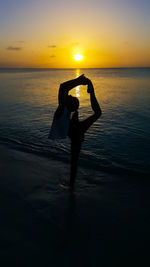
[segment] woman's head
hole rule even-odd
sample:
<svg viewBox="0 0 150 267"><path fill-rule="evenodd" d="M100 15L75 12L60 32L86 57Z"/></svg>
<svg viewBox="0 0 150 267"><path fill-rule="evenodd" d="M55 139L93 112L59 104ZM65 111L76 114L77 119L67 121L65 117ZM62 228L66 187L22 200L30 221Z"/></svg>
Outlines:
<svg viewBox="0 0 150 267"><path fill-rule="evenodd" d="M67 97L67 107L70 112L72 112L76 111L79 107L79 102L78 98L74 97L70 95Z"/></svg>

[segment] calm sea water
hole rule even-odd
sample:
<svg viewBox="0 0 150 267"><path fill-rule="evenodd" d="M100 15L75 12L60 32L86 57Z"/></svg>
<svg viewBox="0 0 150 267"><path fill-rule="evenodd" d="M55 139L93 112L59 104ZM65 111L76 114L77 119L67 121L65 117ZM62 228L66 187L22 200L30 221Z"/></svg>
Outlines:
<svg viewBox="0 0 150 267"><path fill-rule="evenodd" d="M68 139L61 141L52 141L48 139L48 134L57 105L57 96L60 83L76 77L83 73L93 81L97 98L101 106L103 112L102 116L88 131L86 135L81 154L79 163L80 167L92 170L96 170L107 174L114 173L121 175L127 174L136 175L148 175L150 172L150 76L150 68L145 69L101 69L55 70L51 69L47 70L36 70L32 69L24 70L0 70L0 143L6 144L14 149L22 150L65 162L69 162L70 158L70 140ZM79 107L80 120L84 119L91 115L92 111L86 86L80 86L72 89L71 94L77 96L80 101L80 109Z"/></svg>

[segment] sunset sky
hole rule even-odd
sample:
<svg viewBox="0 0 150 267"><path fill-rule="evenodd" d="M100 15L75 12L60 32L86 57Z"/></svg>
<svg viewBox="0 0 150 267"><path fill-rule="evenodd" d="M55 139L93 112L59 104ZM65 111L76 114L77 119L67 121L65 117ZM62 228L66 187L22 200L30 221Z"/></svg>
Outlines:
<svg viewBox="0 0 150 267"><path fill-rule="evenodd" d="M0 67L26 67L49 68L79 68L124 67L143 67L150 66L150 0L75 0L12 0L0 0ZM83 56L83 60L79 61L74 61L74 55L78 53Z"/></svg>

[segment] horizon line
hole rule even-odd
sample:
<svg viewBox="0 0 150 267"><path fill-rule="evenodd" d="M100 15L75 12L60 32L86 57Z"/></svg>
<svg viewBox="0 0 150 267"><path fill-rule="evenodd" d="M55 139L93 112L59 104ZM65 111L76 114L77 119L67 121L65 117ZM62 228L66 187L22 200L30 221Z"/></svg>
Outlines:
<svg viewBox="0 0 150 267"><path fill-rule="evenodd" d="M2 69L41 69L45 70L44 69L48 70L52 69L61 70L61 69L63 70L67 69L65 70L78 69L131 69L146 68L150 68L150 66L139 66L137 67L91 67L87 68L89 67L82 68L84 67L81 68L77 67L69 68L49 68L43 67L45 68L41 67L0 67L0 71Z"/></svg>

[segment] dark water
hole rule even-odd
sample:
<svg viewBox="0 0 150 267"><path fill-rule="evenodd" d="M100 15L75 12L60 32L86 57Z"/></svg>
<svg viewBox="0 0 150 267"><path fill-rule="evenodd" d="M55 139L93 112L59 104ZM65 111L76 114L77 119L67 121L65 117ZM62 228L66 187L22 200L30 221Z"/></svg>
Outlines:
<svg viewBox="0 0 150 267"><path fill-rule="evenodd" d="M54 112L57 106L57 96L59 85L62 82L77 77L83 73L93 81L97 98L100 103L103 112L102 116L89 130L86 135L80 158L80 168L84 168L92 170L102 171L109 175L109 173L113 173L121 175L128 174L139 176L144 175L148 176L150 172L150 74L150 68L144 69L95 69L73 70L40 70L33 69L23 70L0 70L0 143L6 144L14 149L22 150L61 161L65 162L69 162L70 150L70 140L66 140L62 142L52 141L47 138ZM90 106L89 95L86 91L86 86L80 86L72 90L72 94L80 98L80 107L79 111L81 120L91 115L92 111Z"/></svg>

